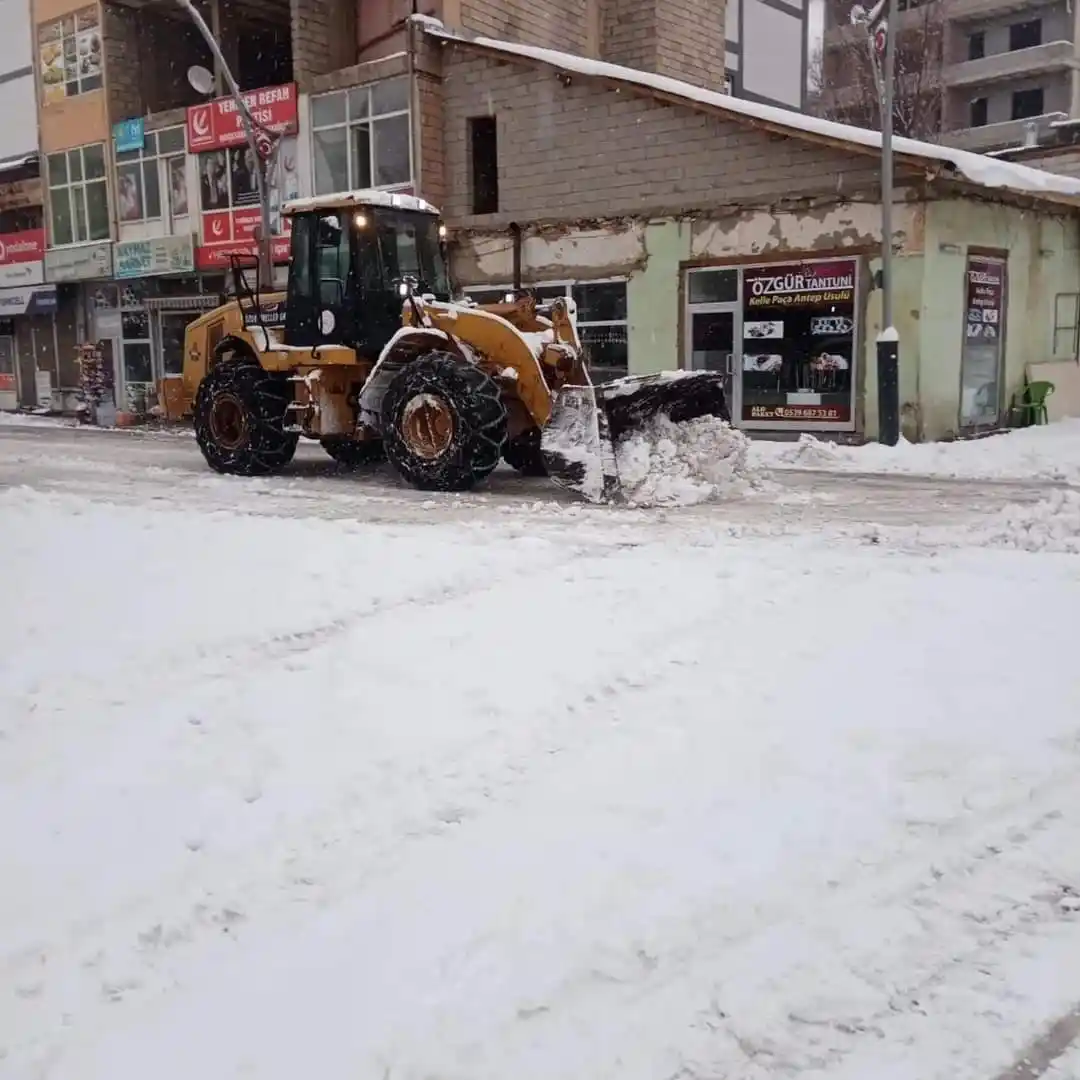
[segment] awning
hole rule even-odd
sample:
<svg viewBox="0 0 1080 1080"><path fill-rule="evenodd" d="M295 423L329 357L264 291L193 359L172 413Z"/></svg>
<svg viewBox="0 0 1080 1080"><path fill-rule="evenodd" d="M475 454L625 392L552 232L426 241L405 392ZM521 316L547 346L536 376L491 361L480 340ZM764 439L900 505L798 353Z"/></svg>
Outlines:
<svg viewBox="0 0 1080 1080"><path fill-rule="evenodd" d="M220 297L216 295L196 295L191 296L157 297L147 298L144 302L146 309L158 311L164 310L175 311L203 311L215 309L220 303Z"/></svg>
<svg viewBox="0 0 1080 1080"><path fill-rule="evenodd" d="M0 289L0 319L28 315L42 315L55 313L57 306L57 291L55 285L35 285Z"/></svg>

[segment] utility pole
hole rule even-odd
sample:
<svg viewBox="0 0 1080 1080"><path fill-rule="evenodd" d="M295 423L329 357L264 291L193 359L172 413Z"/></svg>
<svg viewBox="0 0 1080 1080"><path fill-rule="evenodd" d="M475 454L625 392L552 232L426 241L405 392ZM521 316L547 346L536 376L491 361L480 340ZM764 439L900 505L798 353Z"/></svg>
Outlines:
<svg viewBox="0 0 1080 1080"><path fill-rule="evenodd" d="M881 89L881 117L882 139L881 171L882 293L882 326L876 342L879 442L893 447L899 440L899 340L893 319L893 279L892 222L894 177L893 154L893 126L895 83L895 61L897 28L897 0L886 0L876 5L871 48L880 56L879 42L884 35L884 70ZM880 19L880 8L884 8L884 20Z"/></svg>
<svg viewBox="0 0 1080 1080"><path fill-rule="evenodd" d="M176 0L185 9L206 42L226 82L242 121L248 145L255 159L256 184L260 207L260 226L258 238L258 275L260 287L269 289L273 287L272 238L270 200L264 158L260 152L255 130L256 126L233 74L225 60L220 47L210 28L191 0ZM212 88L195 87L203 92L210 92ZM271 141L271 150L277 144Z"/></svg>

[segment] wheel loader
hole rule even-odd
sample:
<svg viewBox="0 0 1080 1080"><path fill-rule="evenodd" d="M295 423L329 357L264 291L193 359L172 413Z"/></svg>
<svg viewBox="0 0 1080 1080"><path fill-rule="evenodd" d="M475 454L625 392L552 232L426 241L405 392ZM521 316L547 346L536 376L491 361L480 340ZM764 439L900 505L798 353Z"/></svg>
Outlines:
<svg viewBox="0 0 1080 1080"><path fill-rule="evenodd" d="M386 460L410 485L425 490L464 491L486 478L502 459L523 474L547 476L591 502L617 501L620 492L615 447L623 436L661 412L677 422L704 415L728 417L721 375L709 372L668 372L593 384L576 327L576 309L569 298L538 306L533 295L515 290L501 303L482 305L451 299L444 229L437 209L417 197L374 191L356 191L287 202L281 211L291 219L291 252L286 292L264 293L249 284L240 257L233 260L234 295L187 326L182 376L162 392L168 417L192 416L198 444L208 464L218 472L248 476L272 474L287 467L301 437L319 440L332 459L353 468Z"/></svg>

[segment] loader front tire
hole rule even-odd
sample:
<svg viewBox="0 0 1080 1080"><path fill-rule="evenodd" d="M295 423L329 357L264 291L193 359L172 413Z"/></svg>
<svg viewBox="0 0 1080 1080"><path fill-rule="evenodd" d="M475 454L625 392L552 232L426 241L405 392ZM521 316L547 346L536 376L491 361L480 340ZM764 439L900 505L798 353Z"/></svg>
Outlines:
<svg viewBox="0 0 1080 1080"><path fill-rule="evenodd" d="M382 441L378 439L357 440L344 436L325 436L321 440L322 447L333 460L344 468L351 470L380 463L385 460L385 452Z"/></svg>
<svg viewBox="0 0 1080 1080"><path fill-rule="evenodd" d="M194 402L194 425L197 443L211 469L223 474L246 476L263 476L280 472L289 464L295 453L299 436L284 431L288 398L288 385L282 377L266 372L254 360L228 359L215 366L200 383Z"/></svg>
<svg viewBox="0 0 1080 1080"><path fill-rule="evenodd" d="M548 473L541 452L541 432L539 428L534 427L527 430L505 444L503 451L503 459L521 475L529 477L546 477Z"/></svg>
<svg viewBox="0 0 1080 1080"><path fill-rule="evenodd" d="M386 391L382 406L383 440L388 460L405 480L420 490L465 491L487 477L497 467L507 436L507 414L498 385L482 369L450 353L433 351L409 363L394 377Z"/></svg>

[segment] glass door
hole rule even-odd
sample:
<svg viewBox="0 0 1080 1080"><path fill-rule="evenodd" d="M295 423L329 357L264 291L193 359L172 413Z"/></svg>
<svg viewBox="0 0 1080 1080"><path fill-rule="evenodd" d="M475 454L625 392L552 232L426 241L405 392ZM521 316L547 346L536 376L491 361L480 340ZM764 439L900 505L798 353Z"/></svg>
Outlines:
<svg viewBox="0 0 1080 1080"><path fill-rule="evenodd" d="M724 377L725 398L734 423L738 425L741 412L741 386L735 376L736 333L738 309L731 306L695 306L689 310L688 354L686 358L686 367L691 370L703 370L721 373Z"/></svg>

